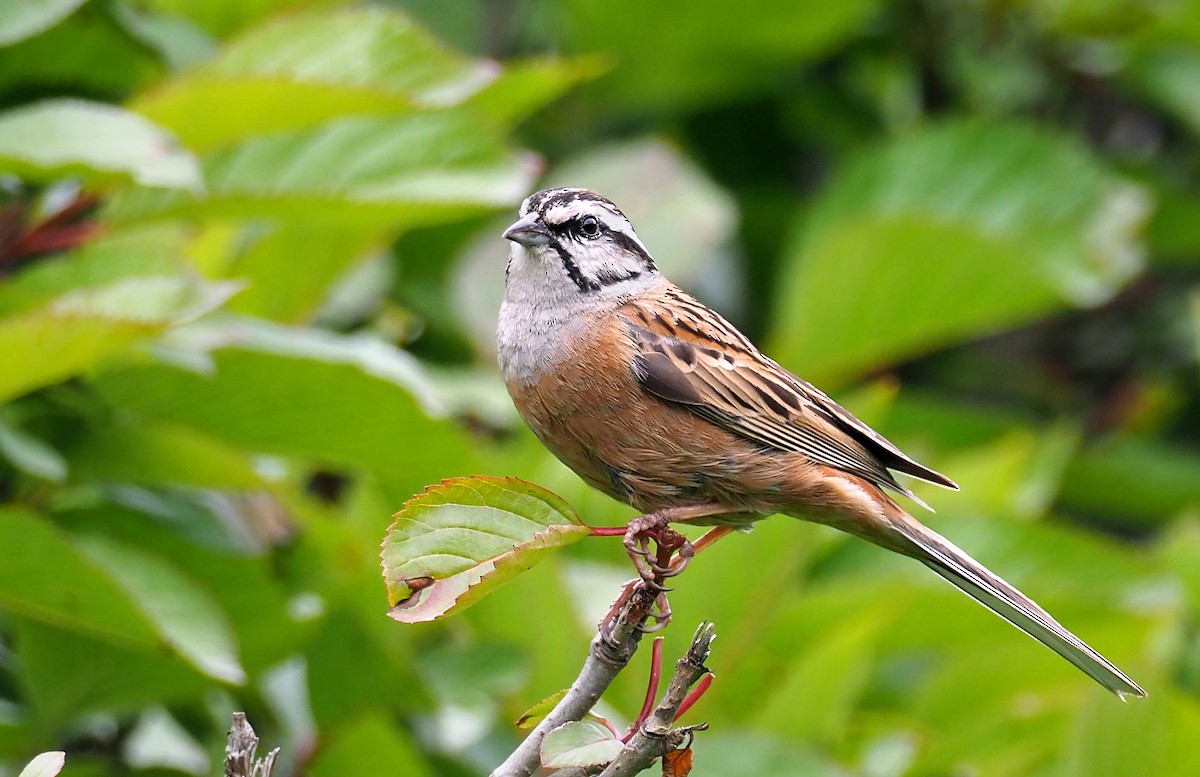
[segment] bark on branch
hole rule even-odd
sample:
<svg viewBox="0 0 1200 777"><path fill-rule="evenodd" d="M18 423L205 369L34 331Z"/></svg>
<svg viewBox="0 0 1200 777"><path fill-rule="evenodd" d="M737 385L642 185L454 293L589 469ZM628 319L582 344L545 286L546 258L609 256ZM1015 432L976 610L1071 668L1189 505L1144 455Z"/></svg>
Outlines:
<svg viewBox="0 0 1200 777"><path fill-rule="evenodd" d="M493 771L491 777L529 777L540 765L541 744L547 733L568 722L580 720L591 710L614 679L626 666L636 651L645 630L645 624L652 614L659 591L653 590L639 579L627 584L605 618L600 623L596 637L592 640L587 657L579 675L566 694L554 708L534 729L508 759Z"/></svg>

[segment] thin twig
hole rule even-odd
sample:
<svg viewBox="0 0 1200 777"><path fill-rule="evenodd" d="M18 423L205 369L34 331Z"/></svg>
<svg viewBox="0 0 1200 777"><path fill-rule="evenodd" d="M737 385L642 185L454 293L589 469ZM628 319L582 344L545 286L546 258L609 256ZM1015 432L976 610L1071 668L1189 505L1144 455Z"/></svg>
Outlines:
<svg viewBox="0 0 1200 777"><path fill-rule="evenodd" d="M682 745L694 731L704 728L705 724L689 727L671 728L681 706L692 686L710 671L705 666L715 634L712 624L702 623L697 630L687 655L678 661L674 675L661 702L617 757L600 773L600 777L630 777L649 768L658 758Z"/></svg>
<svg viewBox="0 0 1200 777"><path fill-rule="evenodd" d="M265 758L255 759L259 740L243 712L234 712L233 723L227 738L224 777L270 777L275 760L281 749L277 748L270 751Z"/></svg>
<svg viewBox="0 0 1200 777"><path fill-rule="evenodd" d="M555 707L534 729L506 761L493 771L491 777L528 777L539 767L541 744L547 733L566 723L582 719L594 706L615 677L623 670L636 651L644 631L643 626L650 616L659 592L651 590L639 579L626 584L618 598L600 625L580 674L565 695Z"/></svg>

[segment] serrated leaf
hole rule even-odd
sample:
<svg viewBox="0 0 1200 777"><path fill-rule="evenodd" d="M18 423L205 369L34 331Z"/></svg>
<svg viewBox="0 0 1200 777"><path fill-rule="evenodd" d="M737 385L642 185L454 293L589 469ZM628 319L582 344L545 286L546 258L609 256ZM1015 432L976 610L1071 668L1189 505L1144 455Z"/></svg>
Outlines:
<svg viewBox="0 0 1200 777"><path fill-rule="evenodd" d="M6 46L16 42L43 32L67 17L83 4L84 0L0 0L0 46Z"/></svg>
<svg viewBox="0 0 1200 777"><path fill-rule="evenodd" d="M246 676L238 660L236 646L226 616L206 592L166 560L99 535L82 535L76 539L77 544L93 564L107 572L148 617L168 645L206 674L229 683L240 684Z"/></svg>
<svg viewBox="0 0 1200 777"><path fill-rule="evenodd" d="M541 749L541 763L544 768L559 769L574 767L587 767L607 764L619 755L624 745L611 730L597 721L587 719L567 723L549 732L543 741Z"/></svg>
<svg viewBox="0 0 1200 777"><path fill-rule="evenodd" d="M142 117L114 106L71 99L52 99L0 113L0 169L43 181L66 176L76 176L93 183L123 180L151 187L197 191L204 187L197 161L166 132Z"/></svg>
<svg viewBox="0 0 1200 777"><path fill-rule="evenodd" d="M52 751L39 754L26 765L18 777L56 777L61 771L65 763L65 752L59 751Z"/></svg>
<svg viewBox="0 0 1200 777"><path fill-rule="evenodd" d="M393 117L351 117L332 121L317 128L260 137L204 159L208 196L196 198L141 189L128 192L109 214L116 221L167 215L289 218L316 224L337 224L341 228L370 226L388 230L455 220L519 202L532 184L536 166L533 157L510 151L478 117L461 110Z"/></svg>
<svg viewBox="0 0 1200 777"><path fill-rule="evenodd" d="M773 332L773 356L819 382L1014 325L1065 307L1096 305L1108 299L1141 267L1137 235L1150 207L1145 191L1110 172L1070 140L1023 124L959 121L916 132L863 157L822 194L792 251L782 282Z"/></svg>
<svg viewBox="0 0 1200 777"><path fill-rule="evenodd" d="M459 611L533 566L551 551L588 535L590 531L560 497L544 489L518 479L475 477L449 480L414 497L397 513L383 543L382 558L391 618L407 623L427 621Z"/></svg>

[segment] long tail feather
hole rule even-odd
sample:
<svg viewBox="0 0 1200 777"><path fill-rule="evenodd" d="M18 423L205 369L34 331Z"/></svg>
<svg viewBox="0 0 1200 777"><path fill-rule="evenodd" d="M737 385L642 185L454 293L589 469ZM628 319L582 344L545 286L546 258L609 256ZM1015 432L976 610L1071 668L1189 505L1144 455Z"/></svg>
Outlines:
<svg viewBox="0 0 1200 777"><path fill-rule="evenodd" d="M1127 696L1146 697L1145 691L1109 661L1057 622L1041 607L951 543L898 509L902 516L889 515L891 527L907 541L901 551L917 559L975 599L1073 664L1123 700Z"/></svg>

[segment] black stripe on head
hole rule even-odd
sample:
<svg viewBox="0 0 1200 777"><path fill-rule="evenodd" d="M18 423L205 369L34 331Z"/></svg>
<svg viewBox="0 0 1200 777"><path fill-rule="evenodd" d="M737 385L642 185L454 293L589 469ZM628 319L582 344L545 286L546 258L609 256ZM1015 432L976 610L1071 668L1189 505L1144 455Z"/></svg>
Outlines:
<svg viewBox="0 0 1200 777"><path fill-rule="evenodd" d="M555 250L568 276L581 292L598 291L601 287L601 283L586 278L570 253L555 237L551 236L548 245Z"/></svg>
<svg viewBox="0 0 1200 777"><path fill-rule="evenodd" d="M590 190L578 188L552 188L539 191L529 197L529 211L544 214L549 208L565 205L579 201L591 201L603 203L623 217L624 215L610 200Z"/></svg>
<svg viewBox="0 0 1200 777"><path fill-rule="evenodd" d="M617 231L606 230L614 244L623 250L638 256L645 270L650 271L656 269L653 259L649 255L636 239L623 232Z"/></svg>

